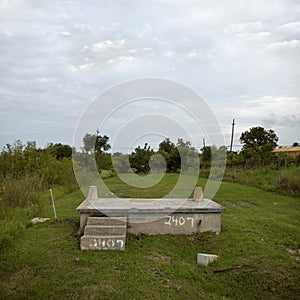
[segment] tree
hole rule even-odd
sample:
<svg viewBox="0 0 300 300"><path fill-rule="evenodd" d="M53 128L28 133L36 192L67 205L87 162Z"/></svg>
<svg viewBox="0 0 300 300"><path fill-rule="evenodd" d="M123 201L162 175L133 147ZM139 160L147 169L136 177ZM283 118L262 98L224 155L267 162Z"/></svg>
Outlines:
<svg viewBox="0 0 300 300"><path fill-rule="evenodd" d="M129 161L129 155L127 154L123 154L119 152L117 152L113 154L112 157L113 166L117 174L121 174L128 173L131 168Z"/></svg>
<svg viewBox="0 0 300 300"><path fill-rule="evenodd" d="M88 133L83 137L83 150L87 152L96 152L101 153L106 151L110 149L111 147L109 143L108 144L109 138L109 137L105 135L103 136L99 135L99 130L97 130L95 135L94 133L93 135Z"/></svg>
<svg viewBox="0 0 300 300"><path fill-rule="evenodd" d="M201 159L202 162L209 164L211 161L211 146L205 146L200 150L202 150Z"/></svg>
<svg viewBox="0 0 300 300"><path fill-rule="evenodd" d="M195 170L192 172L199 170L199 154L195 148L191 146L191 142L189 141L185 141L181 138L179 138L176 145L180 156L181 171L184 172L188 172L191 170Z"/></svg>
<svg viewBox="0 0 300 300"><path fill-rule="evenodd" d="M88 133L83 137L83 150L86 152L94 152L95 148L96 140L96 135L92 135Z"/></svg>
<svg viewBox="0 0 300 300"><path fill-rule="evenodd" d="M50 154L57 158L58 159L67 158L71 158L72 154L72 147L66 144L57 143L55 144L51 143L47 146L46 150L48 150Z"/></svg>
<svg viewBox="0 0 300 300"><path fill-rule="evenodd" d="M169 138L167 138L159 144L159 150L160 152L164 151L165 153L170 154L175 148L175 144L172 142L171 142Z"/></svg>
<svg viewBox="0 0 300 300"><path fill-rule="evenodd" d="M274 149L277 145L278 138L276 134L273 130L267 130L262 127L258 126L259 127L253 127L246 131L241 134L240 140L243 145L242 152L258 152L262 153L264 152L268 152Z"/></svg>
<svg viewBox="0 0 300 300"><path fill-rule="evenodd" d="M135 147L135 152L132 153L129 158L131 166L136 169L138 173L148 173L150 170L149 161L152 154L153 156L154 152L154 151L150 149L150 147L147 142L142 149L139 145L136 149Z"/></svg>

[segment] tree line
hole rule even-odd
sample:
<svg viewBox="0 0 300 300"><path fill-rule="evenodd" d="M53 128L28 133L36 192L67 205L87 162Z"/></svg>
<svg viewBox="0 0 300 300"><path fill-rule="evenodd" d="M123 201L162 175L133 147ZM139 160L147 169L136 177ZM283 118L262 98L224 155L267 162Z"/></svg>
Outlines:
<svg viewBox="0 0 300 300"><path fill-rule="evenodd" d="M157 173L161 172L197 174L203 177L208 177L213 167L215 173L223 177L224 161L226 157L226 170L224 180L246 183L251 185L266 181L266 175L270 177L271 186L276 170L283 170L282 176L278 179L276 183L280 190L294 191L298 192L300 184L299 177L300 156L291 157L283 153L274 155L271 151L277 147L278 138L275 132L261 127L253 127L241 134L240 140L243 146L240 152L228 152L226 146L206 146L198 151L190 142L179 138L176 143L167 138L160 142L157 150L151 149L150 145L146 143L142 146L138 146L129 154L119 153L110 153L109 136L101 135L98 130L93 134L87 133L82 139L82 149L78 151L67 144L51 143L43 148L38 147L35 141L24 144L20 141L4 146L0 153L0 217L11 206L21 207L34 202L40 203L42 197L37 191L41 192L54 185L64 186L69 191L77 189L77 184L74 174L74 165L85 173L86 167L94 164L84 164L93 161L97 169L91 171L99 171L102 177L106 173L108 177L113 176L117 173L125 173L132 172L146 174L150 172ZM255 171L259 169L264 170L263 178ZM251 175L253 178L252 182L248 182ZM300 145L295 141L294 146Z"/></svg>
<svg viewBox="0 0 300 300"><path fill-rule="evenodd" d="M115 169L117 172L124 173L132 171L139 173L148 173L154 170L158 172L165 168L167 172L177 172L181 171L195 172L195 166L199 166L203 169L210 169L212 158L216 167L219 163L226 158L228 168L237 167L243 167L252 168L264 165L275 164L279 167L291 163L299 165L300 157L296 158L292 158L282 153L276 156L271 152L277 147L278 137L274 131L259 127L253 127L241 134L240 139L242 146L241 152L228 152L226 146L215 147L214 145L201 147L200 152L189 142L179 138L176 143L172 142L169 138L165 138L159 145L157 151L151 149L149 144L145 142L144 146L137 146L131 154L124 154L119 152L111 154L107 151L111 149L108 135L101 136L98 131L94 134L86 134L83 139L83 151L89 154L94 153L95 155L97 166L99 170L107 169ZM294 146L299 145L295 141Z"/></svg>
<svg viewBox="0 0 300 300"><path fill-rule="evenodd" d="M241 134L240 139L242 146L241 152L228 152L226 146L205 146L198 151L190 142L179 138L176 143L167 138L160 142L157 150L152 149L148 143L137 147L129 154L119 153L108 153L111 148L109 141L108 135L101 135L98 130L94 134L88 133L83 137L81 151L77 151L69 145L58 143L50 143L44 148L37 147L36 142L28 142L24 144L20 141L16 141L13 145L8 144L3 148L0 154L0 180L6 177L18 178L25 174L38 174L48 184L55 184L67 178L63 175L67 168L67 174L72 174L72 162L71 164L72 153L76 153L78 157L94 156L98 170L115 170L121 173L131 172L144 173L148 173L152 171L160 172L164 170L168 172L180 172L180 170L187 172L195 172L195 167L205 169L209 169L213 158L215 168L220 160L227 159L227 168L246 166L249 168L261 165L275 164L279 167L288 164L293 163L299 165L300 157L293 158L281 153L275 156L271 151L277 147L278 138L276 134L273 130L267 130L262 127L253 127ZM298 146L297 141L293 145Z"/></svg>

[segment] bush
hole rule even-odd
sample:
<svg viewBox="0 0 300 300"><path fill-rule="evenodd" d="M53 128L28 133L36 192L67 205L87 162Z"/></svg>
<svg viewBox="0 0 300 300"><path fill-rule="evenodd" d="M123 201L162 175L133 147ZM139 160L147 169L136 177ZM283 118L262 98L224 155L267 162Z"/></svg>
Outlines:
<svg viewBox="0 0 300 300"><path fill-rule="evenodd" d="M295 166L277 169L277 165L271 164L270 165L262 168L257 168L248 170L243 168L227 168L225 173L224 180L258 187L270 191L277 191L283 193L287 193L296 195L300 195L300 168Z"/></svg>
<svg viewBox="0 0 300 300"><path fill-rule="evenodd" d="M285 170L281 173L275 183L276 188L282 191L287 191L291 193L296 195L300 195L300 169L299 167L297 168L293 168Z"/></svg>
<svg viewBox="0 0 300 300"><path fill-rule="evenodd" d="M8 178L2 183L4 190L1 196L3 201L1 201L3 209L16 208L16 207L23 208L30 208L34 210L38 211L44 202L43 192L45 189L42 178L36 175L32 176L26 175L22 178Z"/></svg>
<svg viewBox="0 0 300 300"><path fill-rule="evenodd" d="M112 170L101 170L100 174L102 179L106 179L116 176L116 173Z"/></svg>

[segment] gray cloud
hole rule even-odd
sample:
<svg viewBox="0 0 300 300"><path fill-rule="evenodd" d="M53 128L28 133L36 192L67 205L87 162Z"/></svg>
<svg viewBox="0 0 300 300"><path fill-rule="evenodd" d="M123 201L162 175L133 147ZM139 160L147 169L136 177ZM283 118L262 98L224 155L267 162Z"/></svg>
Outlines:
<svg viewBox="0 0 300 300"><path fill-rule="evenodd" d="M117 2L93 1L29 1L14 0L0 2L0 82L1 128L0 145L18 138L23 140L34 139L41 145L52 141L71 142L76 122L84 108L98 93L124 80L142 77L160 77L176 80L190 87L204 97L213 108L221 123L227 137L230 132L230 124L233 117L237 119L237 129L241 131L259 123L266 127L281 128L285 123L284 144L299 139L295 127L299 129L299 108L300 94L298 80L300 71L300 6L298 1L236 1L195 1L156 0L149 2L132 0Z"/></svg>

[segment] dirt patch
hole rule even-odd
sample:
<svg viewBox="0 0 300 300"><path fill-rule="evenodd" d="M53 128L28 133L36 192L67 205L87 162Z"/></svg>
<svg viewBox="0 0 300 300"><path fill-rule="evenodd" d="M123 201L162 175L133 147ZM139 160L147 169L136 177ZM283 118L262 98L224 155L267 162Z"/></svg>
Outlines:
<svg viewBox="0 0 300 300"><path fill-rule="evenodd" d="M171 257L169 256L163 255L159 253L154 253L151 257L152 259L156 261L167 262L167 263L171 262Z"/></svg>
<svg viewBox="0 0 300 300"><path fill-rule="evenodd" d="M297 261L300 261L300 249L292 250L294 249L286 248L286 250L290 253L291 257Z"/></svg>

